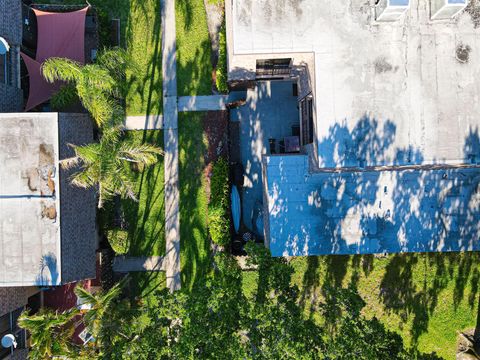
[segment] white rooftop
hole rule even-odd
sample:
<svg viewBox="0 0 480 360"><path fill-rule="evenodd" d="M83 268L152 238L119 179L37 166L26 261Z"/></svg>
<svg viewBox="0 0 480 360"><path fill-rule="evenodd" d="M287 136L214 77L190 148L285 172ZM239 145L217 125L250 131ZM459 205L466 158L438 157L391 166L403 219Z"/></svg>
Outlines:
<svg viewBox="0 0 480 360"><path fill-rule="evenodd" d="M452 20L434 22L430 20L429 0L411 0L409 9L399 21L388 23L377 23L374 19L374 8L363 0L341 1L319 0L232 0L233 56L229 60L229 68L255 70L255 58L269 54L289 54L295 59L297 53L313 52L315 67L314 91L316 102L316 128L319 162L320 167L391 165L442 163L455 164L480 160L480 145L468 145L468 139L478 132L480 125L480 29L475 29L469 14L464 12ZM374 143L364 135L373 133L380 140Z"/></svg>
<svg viewBox="0 0 480 360"><path fill-rule="evenodd" d="M6 286L51 285L60 283L60 233L58 155L58 113L0 113L0 196L0 284Z"/></svg>

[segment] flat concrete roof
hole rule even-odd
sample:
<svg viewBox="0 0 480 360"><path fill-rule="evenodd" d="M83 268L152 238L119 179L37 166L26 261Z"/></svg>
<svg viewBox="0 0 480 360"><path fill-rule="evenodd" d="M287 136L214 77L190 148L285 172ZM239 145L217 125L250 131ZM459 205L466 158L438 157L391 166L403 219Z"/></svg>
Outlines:
<svg viewBox="0 0 480 360"><path fill-rule="evenodd" d="M412 252L455 251L480 250L480 172L478 168L431 170L418 170L310 173L307 155L264 156L265 185L264 218L268 245L273 256L291 256Z"/></svg>
<svg viewBox="0 0 480 360"><path fill-rule="evenodd" d="M0 286L57 285L61 280L60 214L59 207L59 176L58 113L0 113L0 192Z"/></svg>
<svg viewBox="0 0 480 360"><path fill-rule="evenodd" d="M374 17L374 7L362 0L353 0L348 2L324 0L295 0L287 1L265 0L230 0L226 7L232 10L226 17L230 20L233 44L229 43L229 70L241 74L237 69L245 69L245 73L255 71L256 58L267 58L272 54L289 54L295 59L298 53L314 53L314 85L318 163L320 167L342 167L425 164L456 164L480 161L480 145L471 142L472 135L478 134L480 123L480 35L480 29L475 29L468 13L464 12L454 19L430 22L429 0L411 0L409 9L399 21L388 23L377 23ZM372 133L376 141L371 141Z"/></svg>

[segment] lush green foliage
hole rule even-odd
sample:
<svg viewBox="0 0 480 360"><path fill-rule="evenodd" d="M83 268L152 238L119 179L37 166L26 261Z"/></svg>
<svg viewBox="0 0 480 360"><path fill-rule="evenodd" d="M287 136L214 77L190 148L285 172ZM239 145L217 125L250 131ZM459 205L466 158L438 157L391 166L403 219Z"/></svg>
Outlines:
<svg viewBox="0 0 480 360"><path fill-rule="evenodd" d="M229 181L228 174L229 172L228 163L224 158L220 158L213 164L212 173L210 181L210 200L208 208L208 225L209 233L213 242L216 244L224 246L228 245L230 241L230 219L228 210L229 202Z"/></svg>
<svg viewBox="0 0 480 360"><path fill-rule="evenodd" d="M89 310L84 314L82 320L89 332L95 339L97 343L102 340L102 328L108 323L110 323L110 314L109 312L114 304L114 301L118 298L121 293L121 289L122 283L118 283L108 291L102 292L92 293L81 286L77 285L74 291L81 304L90 306Z"/></svg>
<svg viewBox="0 0 480 360"><path fill-rule="evenodd" d="M178 96L201 95L211 95L212 85L211 43L209 36L205 9L203 0L178 0L176 3L176 33L177 55L177 72Z"/></svg>
<svg viewBox="0 0 480 360"><path fill-rule="evenodd" d="M83 105L89 112L99 127L106 125L113 125L121 123L124 118L124 114L123 109L120 103L120 99L125 95L125 90L127 86L124 81L125 70L127 66L132 66L133 62L129 58L126 52L119 48L101 51L95 64L82 65L71 60L59 58L51 58L46 60L42 66L42 73L46 80L51 83L59 80L67 82L67 86L63 86L53 102L56 106L64 106L73 100L78 96Z"/></svg>
<svg viewBox="0 0 480 360"><path fill-rule="evenodd" d="M127 253L129 248L128 235L128 231L120 229L110 229L112 230L107 230L107 238L110 245L115 253L120 255L123 254Z"/></svg>
<svg viewBox="0 0 480 360"><path fill-rule="evenodd" d="M74 347L70 341L70 339L74 332L74 326L73 319L79 312L75 310L67 312L59 313L49 309L42 309L36 314L29 315L28 311L24 311L18 319L19 326L28 331L30 336L31 349L28 356L32 359L47 359L56 356L69 355L73 353Z"/></svg>
<svg viewBox="0 0 480 360"><path fill-rule="evenodd" d="M358 294L353 282L348 288L332 288L327 290L324 299L317 309L325 319L323 325L306 316L299 302L300 291L292 282L293 267L282 258L272 258L265 248L250 243L247 247L252 264L258 267L257 285L252 299L247 299L242 290L242 273L234 258L222 252L214 257L214 271L207 276L205 283L195 285L191 290L169 293L165 288L147 296L156 300L134 304L119 325L115 325L115 331L109 331L111 326L100 327L107 332L109 341L98 350L104 357L138 359L178 358L185 359L382 359L439 359L433 354L423 354L405 348L399 335L386 329L376 318L368 319L363 316L362 309L365 304ZM114 319L123 310L113 306L109 312Z"/></svg>
<svg viewBox="0 0 480 360"><path fill-rule="evenodd" d="M223 23L219 35L219 47L218 60L216 70L216 86L218 91L222 93L228 93L228 85L227 80L228 82L227 65L227 51L226 34L225 23Z"/></svg>
<svg viewBox="0 0 480 360"><path fill-rule="evenodd" d="M67 169L78 166L81 168L70 177L73 185L85 188L98 187L99 200L98 205L100 209L103 205L104 201L109 199L116 195L136 200L129 168L132 164L140 163L149 166L157 162L157 156L163 154L162 150L149 144L136 145L127 139L121 139L121 132L119 127L112 127L114 128L105 129L99 143L94 143L81 146L73 146L75 156L61 161L61 166Z"/></svg>

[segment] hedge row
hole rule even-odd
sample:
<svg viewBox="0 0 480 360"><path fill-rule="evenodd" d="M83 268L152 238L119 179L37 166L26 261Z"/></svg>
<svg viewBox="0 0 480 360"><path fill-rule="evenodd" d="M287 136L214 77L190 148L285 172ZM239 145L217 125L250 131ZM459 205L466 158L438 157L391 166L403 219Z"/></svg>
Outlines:
<svg viewBox="0 0 480 360"><path fill-rule="evenodd" d="M225 21L221 28L219 35L219 54L216 71L216 84L217 90L221 93L228 93L228 86L227 82L228 78L227 71L227 55L226 36Z"/></svg>
<svg viewBox="0 0 480 360"><path fill-rule="evenodd" d="M221 158L213 164L212 175L210 181L210 188L211 194L208 209L208 225L210 236L213 242L218 245L225 246L229 244L230 240L230 227L229 204L229 197L228 164L226 160Z"/></svg>

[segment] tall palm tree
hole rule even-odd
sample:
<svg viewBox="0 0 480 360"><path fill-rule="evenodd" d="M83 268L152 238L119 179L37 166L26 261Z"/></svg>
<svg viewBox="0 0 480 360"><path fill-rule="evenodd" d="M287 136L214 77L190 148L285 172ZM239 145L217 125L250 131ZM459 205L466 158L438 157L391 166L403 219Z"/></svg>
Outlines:
<svg viewBox="0 0 480 360"><path fill-rule="evenodd" d="M18 320L18 325L30 333L31 349L28 356L32 359L50 359L55 355L60 356L62 355L67 356L72 354L73 349L70 341L74 331L74 317L78 315L78 311L75 309L60 313L49 309L43 308L36 314L30 315L27 310L22 313Z"/></svg>
<svg viewBox="0 0 480 360"><path fill-rule="evenodd" d="M82 304L90 305L90 309L83 315L83 320L89 332L93 335L95 339L98 339L102 325L105 320L105 315L108 313L112 306L114 301L118 298L121 292L122 283L118 283L108 291L99 291L95 293L91 293L81 286L77 285L75 288L75 293L80 300Z"/></svg>
<svg viewBox="0 0 480 360"><path fill-rule="evenodd" d="M103 205L104 201L116 195L136 200L132 180L130 165L134 164L148 166L155 164L158 159L158 155L163 155L163 151L155 146L148 144L137 144L129 138L121 138L122 132L119 126L105 129L99 143L94 143L81 146L69 145L74 148L75 156L61 161L62 168L68 169L76 166L80 167L79 171L73 174L71 178L72 184L85 188L98 187L99 200L97 205L100 209Z"/></svg>
<svg viewBox="0 0 480 360"><path fill-rule="evenodd" d="M109 124L118 124L123 120L124 112L119 100L125 93L126 86L125 77L126 67L135 67L134 63L130 59L124 49L114 48L100 53L95 63L86 65L64 58L49 58L42 64L42 73L47 82L62 81L68 83L61 88L54 98L54 102L60 105L65 105L77 96L85 107L90 113L99 127Z"/></svg>

